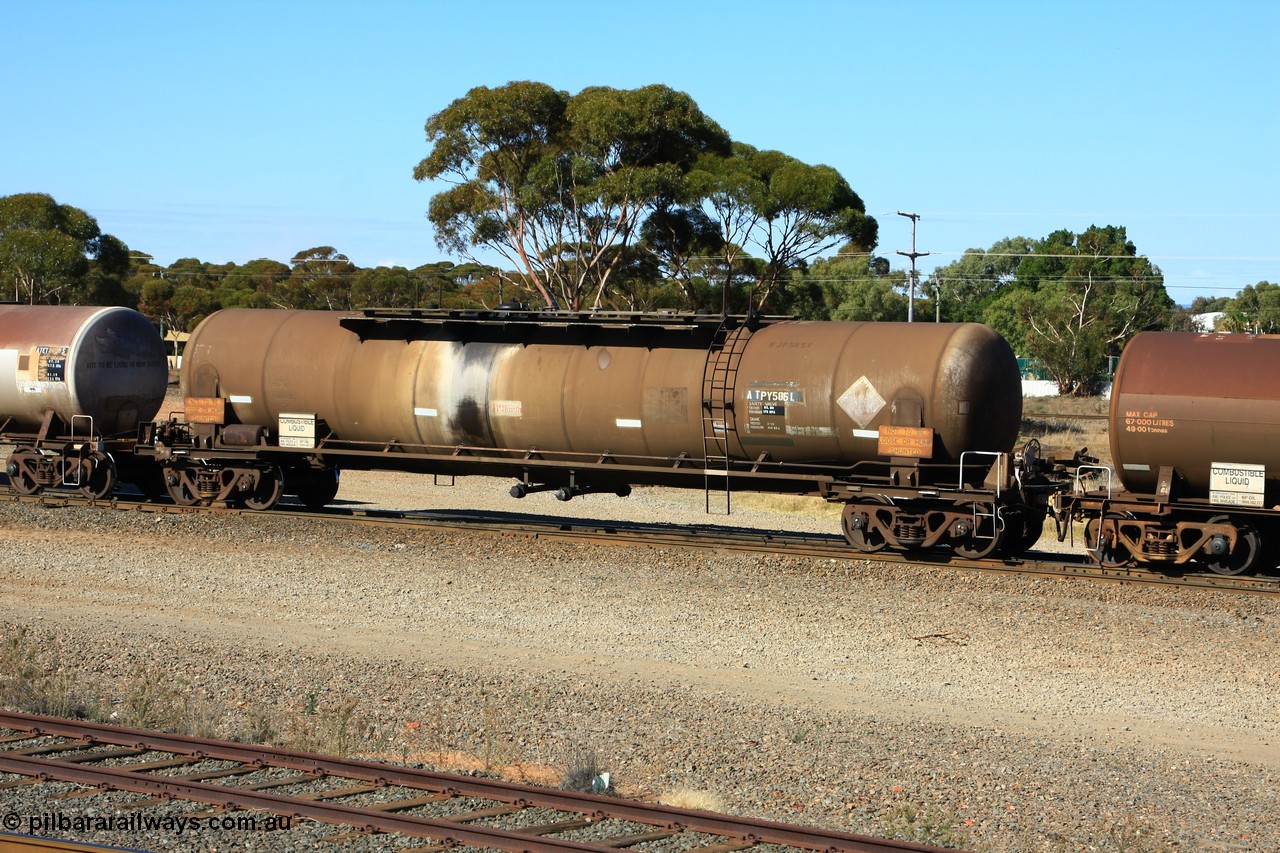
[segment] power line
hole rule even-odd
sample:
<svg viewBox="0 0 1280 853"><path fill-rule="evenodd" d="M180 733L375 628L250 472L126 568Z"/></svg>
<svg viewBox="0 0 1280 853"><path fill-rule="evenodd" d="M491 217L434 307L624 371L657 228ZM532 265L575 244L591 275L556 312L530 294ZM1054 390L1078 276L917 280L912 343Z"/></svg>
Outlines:
<svg viewBox="0 0 1280 853"><path fill-rule="evenodd" d="M936 252L932 254L956 257L1034 257L1061 258L1084 258L1102 260L1131 259L1154 259L1184 261L1190 260L1219 261L1280 262L1280 256L1189 256L1167 255L1094 255L1084 252L1072 254L1055 254L1035 252L1021 253L1006 253L988 252L984 250L968 249L963 252L947 251Z"/></svg>
<svg viewBox="0 0 1280 853"><path fill-rule="evenodd" d="M961 218L989 218L1012 217L1027 219L1035 218L1112 220L1137 221L1152 219L1220 219L1224 220L1239 219L1280 219L1280 212L1243 213L1239 212L1205 212L1201 211L1185 212L1172 211L1155 213L1115 212L1054 212L1032 211L927 211L931 217L938 218L952 217ZM882 210L870 214L877 217L894 215L893 210Z"/></svg>

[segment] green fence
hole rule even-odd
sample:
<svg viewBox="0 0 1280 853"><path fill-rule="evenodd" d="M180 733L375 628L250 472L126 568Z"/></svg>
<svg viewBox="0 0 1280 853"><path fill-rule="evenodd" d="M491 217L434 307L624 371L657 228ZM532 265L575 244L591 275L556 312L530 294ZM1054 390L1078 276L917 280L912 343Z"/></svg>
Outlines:
<svg viewBox="0 0 1280 853"><path fill-rule="evenodd" d="M1051 380L1050 375L1044 366L1037 358L1017 358L1019 372L1023 380ZM1101 378L1107 381L1113 380L1120 356L1108 356L1106 370Z"/></svg>

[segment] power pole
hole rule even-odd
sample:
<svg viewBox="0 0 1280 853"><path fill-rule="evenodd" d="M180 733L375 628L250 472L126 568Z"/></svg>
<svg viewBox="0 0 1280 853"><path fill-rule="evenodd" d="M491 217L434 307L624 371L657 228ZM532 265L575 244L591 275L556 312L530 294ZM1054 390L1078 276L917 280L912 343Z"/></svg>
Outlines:
<svg viewBox="0 0 1280 853"><path fill-rule="evenodd" d="M914 322L914 303L917 280L916 259L931 254L927 252L916 252L916 222L921 218L919 214L898 211L897 214L911 219L912 223L912 248L910 252L898 250L897 254L909 257L911 261L911 268L909 282L908 322Z"/></svg>

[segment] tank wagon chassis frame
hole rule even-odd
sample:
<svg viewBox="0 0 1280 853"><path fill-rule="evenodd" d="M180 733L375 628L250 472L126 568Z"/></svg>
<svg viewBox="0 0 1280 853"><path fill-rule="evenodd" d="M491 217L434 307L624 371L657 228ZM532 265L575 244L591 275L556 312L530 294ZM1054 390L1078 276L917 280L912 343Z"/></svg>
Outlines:
<svg viewBox="0 0 1280 853"><path fill-rule="evenodd" d="M1221 575L1240 575L1258 567L1263 556L1263 533L1275 534L1274 512L1264 508L1216 505L1205 499L1178 497L1179 478L1175 467L1161 467L1155 494L1140 494L1113 490L1114 472L1089 457L1076 457L1074 490L1054 494L1051 503L1059 541L1074 540L1073 522L1083 524L1084 547L1092 560L1105 568L1121 568L1138 563L1151 568L1206 567ZM1101 488L1089 488L1100 480Z"/></svg>
<svg viewBox="0 0 1280 853"><path fill-rule="evenodd" d="M831 466L775 462L765 452L751 460L707 460L689 455L662 457L468 446L436 446L391 442L382 444L327 438L318 439L314 448L290 448L270 444L264 427L239 425L217 427L173 421L141 425L134 455L153 460L160 467L168 494L179 506L225 502L254 509L269 509L285 494L297 495L310 508L321 508L336 496L339 470L394 470L447 477L477 475L515 479L508 493L517 498L551 490L560 501L597 492L626 496L636 484L693 489L705 487L709 473L717 480L715 488L757 492L821 496L829 502L843 504L842 527L850 544L868 555L885 549L918 550L947 545L966 558L1021 554L1040 537L1050 494L1061 486L1038 474L1043 465L1035 441L1018 454L976 452L965 455L960 465L932 465L908 458L859 463L835 471ZM916 485L951 480L955 487Z"/></svg>

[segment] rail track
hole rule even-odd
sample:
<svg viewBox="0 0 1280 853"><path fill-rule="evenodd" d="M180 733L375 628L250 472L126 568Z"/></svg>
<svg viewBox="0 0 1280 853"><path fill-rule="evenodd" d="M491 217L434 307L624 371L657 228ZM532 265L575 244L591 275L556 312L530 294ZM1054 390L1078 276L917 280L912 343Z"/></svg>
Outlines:
<svg viewBox="0 0 1280 853"><path fill-rule="evenodd" d="M721 853L744 850L863 851L938 851L935 846L573 792L372 762L24 714L0 713L0 774L13 774L0 789L54 782L71 782L85 789L64 796L62 802L103 791L143 796L96 809L126 816L155 805L191 804L206 807L185 816L189 827L209 826L210 818L243 831L291 831L295 822L307 821L338 826L327 841L384 833L420 841L409 849L427 853L462 846L528 853L559 853L640 848L650 851ZM32 816L33 823L17 826L5 815L6 829L43 828L56 812ZM122 817L123 825L145 825L144 821ZM226 819L230 812L245 813L247 820ZM268 825L266 814L280 819Z"/></svg>
<svg viewBox="0 0 1280 853"><path fill-rule="evenodd" d="M1280 575L1226 576L1206 572L1157 572L1135 567L1110 568L1097 565L1081 555L1032 551L1021 558L970 560L946 551L905 555L894 552L867 554L854 551L841 536L713 525L662 524L595 520L516 513L468 510L391 511L330 507L318 512L283 503L271 511L271 516L384 526L454 530L587 543L636 547L698 549L791 556L838 561L869 561L890 564L922 565L988 572L1225 591L1262 595L1280 595ZM95 506L142 513L186 513L203 512L260 517L260 512L219 506L180 506L166 502L117 495L109 500L94 501L73 493L47 492L29 496L6 493L2 499L54 506Z"/></svg>

